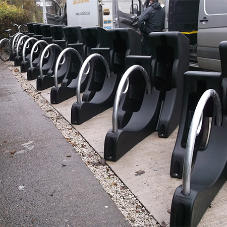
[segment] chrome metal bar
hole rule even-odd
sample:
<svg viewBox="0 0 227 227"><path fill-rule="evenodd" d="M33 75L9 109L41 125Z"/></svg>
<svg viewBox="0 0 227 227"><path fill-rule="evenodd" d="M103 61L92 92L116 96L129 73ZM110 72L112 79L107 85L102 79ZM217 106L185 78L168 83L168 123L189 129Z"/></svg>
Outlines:
<svg viewBox="0 0 227 227"><path fill-rule="evenodd" d="M12 52L14 55L15 51L15 43L18 38L20 38L18 37L24 34L19 32L18 33L17 32L13 38L12 45Z"/></svg>
<svg viewBox="0 0 227 227"><path fill-rule="evenodd" d="M40 40L36 42L33 46L31 50L30 61L30 67L33 68L32 60L33 54L35 50L35 48L41 43L43 43L47 45L49 44L47 42L43 40Z"/></svg>
<svg viewBox="0 0 227 227"><path fill-rule="evenodd" d="M211 89L210 89L206 91L205 91L199 101L196 107L191 124L188 136L186 147L186 153L184 161L183 171L183 175L182 194L185 195L189 195L190 193L190 188L191 168L193 155L195 140L197 135L197 131L200 124L203 113L203 110L207 101L210 97L212 97L214 102L214 108L216 116L216 124L217 126L221 126L222 122L222 113L220 100L219 96L215 90Z"/></svg>
<svg viewBox="0 0 227 227"><path fill-rule="evenodd" d="M32 40L38 41L39 40L33 37L30 38L26 40L24 45L23 48L22 54L23 60L24 63L26 59L25 58L25 52L27 44Z"/></svg>
<svg viewBox="0 0 227 227"><path fill-rule="evenodd" d="M73 48L69 47L71 48L67 48L62 51L58 57L56 62L54 74L55 87L58 88L58 81L57 77L58 69L60 62L63 56L64 57L66 56L64 55L68 52L72 52L76 54L79 59L81 63L81 65L83 64L83 60L81 56L77 50Z"/></svg>
<svg viewBox="0 0 227 227"><path fill-rule="evenodd" d="M107 73L107 77L110 77L110 71L109 66L105 59L102 55L95 53L93 54L92 54L86 58L80 70L78 78L77 93L77 103L80 104L82 103L80 91L81 80L85 70L87 66L92 59L98 58L102 60L105 66Z"/></svg>
<svg viewBox="0 0 227 227"><path fill-rule="evenodd" d="M45 47L41 55L40 62L40 76L43 77L43 73L42 69L43 65L43 60L45 55L47 51L53 47L55 47L59 49L61 53L62 49L58 44L49 44L49 45Z"/></svg>
<svg viewBox="0 0 227 227"><path fill-rule="evenodd" d="M125 83L127 80L127 79L133 71L137 70L141 72L145 79L147 88L148 94L151 94L151 88L150 79L145 69L141 66L137 65L133 65L126 71L122 77L117 90L116 94L113 108L112 121L112 131L113 133L117 133L118 129L117 118L118 109L120 101L121 96L124 88Z"/></svg>
<svg viewBox="0 0 227 227"><path fill-rule="evenodd" d="M18 43L17 42L16 54L18 58L19 56L19 46L20 46L23 39L27 37L30 37L26 35L24 35L20 37Z"/></svg>

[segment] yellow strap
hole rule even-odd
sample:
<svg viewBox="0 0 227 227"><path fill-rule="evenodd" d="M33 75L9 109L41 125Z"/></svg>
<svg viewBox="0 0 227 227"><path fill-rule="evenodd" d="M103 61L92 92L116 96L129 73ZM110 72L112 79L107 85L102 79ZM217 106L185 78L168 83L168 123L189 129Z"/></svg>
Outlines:
<svg viewBox="0 0 227 227"><path fill-rule="evenodd" d="M182 32L180 33L187 34L196 34L198 32L196 31L192 31L190 32Z"/></svg>

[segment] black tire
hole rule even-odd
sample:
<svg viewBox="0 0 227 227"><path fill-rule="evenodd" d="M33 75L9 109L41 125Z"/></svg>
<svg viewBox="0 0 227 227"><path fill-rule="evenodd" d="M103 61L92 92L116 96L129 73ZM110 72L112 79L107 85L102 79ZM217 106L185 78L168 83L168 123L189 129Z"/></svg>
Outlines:
<svg viewBox="0 0 227 227"><path fill-rule="evenodd" d="M5 38L1 40L0 43L0 59L3 61L8 61L10 59L10 55L11 51L9 39Z"/></svg>

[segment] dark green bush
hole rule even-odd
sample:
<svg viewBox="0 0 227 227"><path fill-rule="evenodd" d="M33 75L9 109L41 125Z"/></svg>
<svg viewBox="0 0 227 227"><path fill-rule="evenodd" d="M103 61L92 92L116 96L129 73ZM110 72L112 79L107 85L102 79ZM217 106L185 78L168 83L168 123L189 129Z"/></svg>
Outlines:
<svg viewBox="0 0 227 227"><path fill-rule="evenodd" d="M14 3L13 0L9 2L5 0L0 0L0 38L6 37L8 33L5 33L5 30L9 29L9 28L13 30L12 33L18 32L16 28L12 26L14 23L19 25L24 24L31 22L42 22L42 10L38 7L35 5L35 1L27 0L23 0L23 5L20 5L20 1L15 1L15 5L8 3Z"/></svg>

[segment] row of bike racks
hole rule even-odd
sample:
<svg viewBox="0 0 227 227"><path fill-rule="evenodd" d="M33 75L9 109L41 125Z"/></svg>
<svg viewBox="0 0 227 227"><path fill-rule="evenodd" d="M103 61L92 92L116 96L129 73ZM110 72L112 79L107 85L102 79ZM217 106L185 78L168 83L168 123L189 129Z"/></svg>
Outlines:
<svg viewBox="0 0 227 227"><path fill-rule="evenodd" d="M227 67L225 63L227 56L227 42L220 42L220 54L222 66L222 72L205 72L188 71L189 65L189 41L181 32L158 32L150 34L152 56L141 56L140 34L131 29L115 29L107 31L99 27L86 28L30 23L28 27L28 33L20 37L14 59L14 63L21 66L21 72L27 72L27 80L37 79L37 90L43 90L51 86L50 100L52 104L57 104L76 95L76 99L71 108L71 124L81 124L113 106L112 121L112 128L106 134L104 144L104 159L111 161L117 161L133 147L152 133L158 131L159 138L167 138L179 126L176 142L171 158L170 177L183 179L183 183L176 190L173 196L171 211L170 226L197 226L208 207L226 180L227 143L225 139L227 123L226 117L227 111Z"/></svg>

